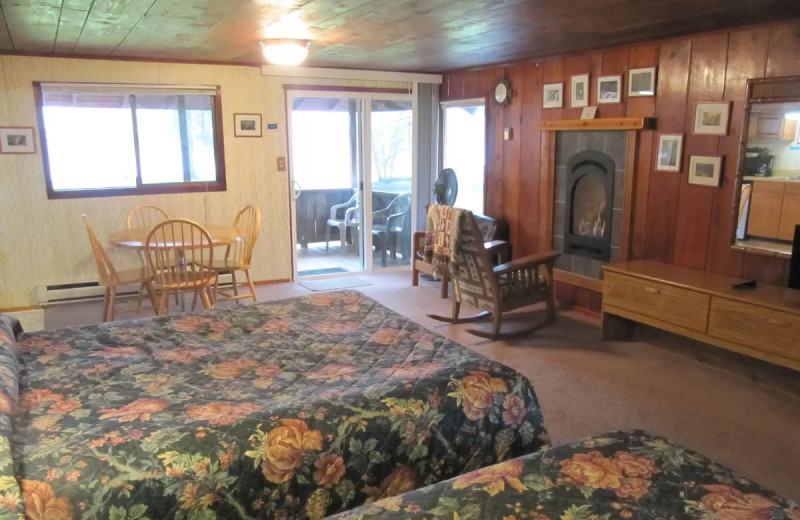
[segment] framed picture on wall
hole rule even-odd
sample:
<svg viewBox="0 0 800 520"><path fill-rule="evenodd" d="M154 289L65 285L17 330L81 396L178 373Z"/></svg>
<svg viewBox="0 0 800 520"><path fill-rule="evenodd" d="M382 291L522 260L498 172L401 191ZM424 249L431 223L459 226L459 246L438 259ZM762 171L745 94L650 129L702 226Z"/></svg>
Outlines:
<svg viewBox="0 0 800 520"><path fill-rule="evenodd" d="M589 87L589 74L582 74L584 75L572 76L571 79L571 95L570 106L574 108L579 107L588 107Z"/></svg>
<svg viewBox="0 0 800 520"><path fill-rule="evenodd" d="M234 115L235 129L234 135L237 137L262 137L262 130L261 126L262 118L261 114L253 114L235 113Z"/></svg>
<svg viewBox="0 0 800 520"><path fill-rule="evenodd" d="M693 131L694 134L716 135L727 135L730 109L730 102L717 103L701 102L696 104Z"/></svg>
<svg viewBox="0 0 800 520"><path fill-rule="evenodd" d="M0 130L0 152L8 154L32 154L36 153L36 149L34 135L34 129L31 127L2 127Z"/></svg>
<svg viewBox="0 0 800 520"><path fill-rule="evenodd" d="M543 108L559 108L563 107L563 83L544 84L543 91Z"/></svg>
<svg viewBox="0 0 800 520"><path fill-rule="evenodd" d="M621 93L622 76L604 76L598 77L597 84L597 104L608 103L620 103L622 98Z"/></svg>
<svg viewBox="0 0 800 520"><path fill-rule="evenodd" d="M690 156L688 183L691 184L716 187L720 185L721 171L721 166L722 158L718 156Z"/></svg>
<svg viewBox="0 0 800 520"><path fill-rule="evenodd" d="M656 171L666 171L677 172L681 170L682 158L682 148L683 134L663 134L659 136L659 142L657 154Z"/></svg>
<svg viewBox="0 0 800 520"><path fill-rule="evenodd" d="M628 95L633 97L650 96L655 96L655 85L656 67L650 67L648 68L644 68L630 69L628 77Z"/></svg>

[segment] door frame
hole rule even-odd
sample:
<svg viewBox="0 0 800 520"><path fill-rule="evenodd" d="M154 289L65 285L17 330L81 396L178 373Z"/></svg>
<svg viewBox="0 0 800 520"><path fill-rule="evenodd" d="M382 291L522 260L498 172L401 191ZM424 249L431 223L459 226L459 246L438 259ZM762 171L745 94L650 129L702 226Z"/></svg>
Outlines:
<svg viewBox="0 0 800 520"><path fill-rule="evenodd" d="M412 82L411 92L407 94L349 90L345 87L338 91L333 90L327 91L314 90L310 85L308 90L296 89L286 90L286 118L288 159L287 164L289 188L292 271L292 281L298 281L297 235L296 228L296 200L294 196L294 179L292 130L291 115L293 99L306 97L321 98L357 99L363 102L363 122L361 128L362 156L358 158L362 164L363 179L362 200L362 223L359 240L360 255L364 257L364 269L360 271L308 276L301 277L305 280L325 279L343 276L351 276L376 273L376 269L373 264L372 245L372 157L371 126L372 100L390 100L411 101L412 117L412 165L411 230L416 229L416 209L418 194L417 184L418 128L419 122L418 113L417 84ZM414 259L409 259L409 266L377 267L377 272L389 272L409 270Z"/></svg>

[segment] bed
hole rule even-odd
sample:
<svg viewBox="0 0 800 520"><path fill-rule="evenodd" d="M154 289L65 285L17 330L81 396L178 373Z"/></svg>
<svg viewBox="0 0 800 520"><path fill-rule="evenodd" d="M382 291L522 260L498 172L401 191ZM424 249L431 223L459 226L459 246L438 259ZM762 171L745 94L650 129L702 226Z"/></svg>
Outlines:
<svg viewBox="0 0 800 520"><path fill-rule="evenodd" d="M549 443L532 385L517 372L430 332L358 292L343 291L236 308L18 335L13 319L0 318L2 346L0 353L0 518L16 518L24 510L31 518L53 520L74 518L122 520L240 518L318 518L540 449Z"/></svg>
<svg viewBox="0 0 800 520"><path fill-rule="evenodd" d="M335 516L330 520L428 520L432 519L489 520L609 520L625 519L648 520L683 519L712 520L800 520L800 507L701 455L660 437L641 431L614 431L507 461L439 483L394 497L383 499Z"/></svg>

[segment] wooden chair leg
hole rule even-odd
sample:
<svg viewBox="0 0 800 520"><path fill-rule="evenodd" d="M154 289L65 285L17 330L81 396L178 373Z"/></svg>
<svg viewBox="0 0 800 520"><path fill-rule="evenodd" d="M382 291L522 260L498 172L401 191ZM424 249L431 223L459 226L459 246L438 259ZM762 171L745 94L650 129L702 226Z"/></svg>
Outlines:
<svg viewBox="0 0 800 520"><path fill-rule="evenodd" d="M234 297L237 297L239 294L238 287L238 283L235 270L231 270L230 272L232 280Z"/></svg>
<svg viewBox="0 0 800 520"><path fill-rule="evenodd" d="M209 296L207 291L210 288L204 287L196 291L200 293L200 297L202 301L204 309L208 310L212 308L212 307Z"/></svg>
<svg viewBox="0 0 800 520"><path fill-rule="evenodd" d="M461 302L458 301L454 299L452 309L452 318L453 320L457 320L460 312Z"/></svg>
<svg viewBox="0 0 800 520"><path fill-rule="evenodd" d="M447 276L441 276L440 297L445 300L448 296L448 292L449 280Z"/></svg>
<svg viewBox="0 0 800 520"><path fill-rule="evenodd" d="M108 317L107 321L113 322L115 315L115 307L116 289L115 285L109 288L109 292L108 309L107 313Z"/></svg>
<svg viewBox="0 0 800 520"><path fill-rule="evenodd" d="M192 312L194 312L196 308L196 303L198 299L198 295L199 291L195 291L193 295L192 304L191 308Z"/></svg>
<svg viewBox="0 0 800 520"><path fill-rule="evenodd" d="M153 309L155 315L158 315L158 306L155 292L154 287L152 282L149 281L142 284L146 290Z"/></svg>
<svg viewBox="0 0 800 520"><path fill-rule="evenodd" d="M168 313L169 299L169 292L165 290L162 290L158 307L158 315L165 315Z"/></svg>
<svg viewBox="0 0 800 520"><path fill-rule="evenodd" d="M102 321L107 323L108 319L108 314L110 294L110 288L106 287L104 291L103 311L102 316Z"/></svg>
<svg viewBox="0 0 800 520"><path fill-rule="evenodd" d="M257 299L255 287L253 282L252 281L249 271L249 269L244 270L244 271L247 281L248 284L250 288L252 296L254 302L257 302Z"/></svg>
<svg viewBox="0 0 800 520"><path fill-rule="evenodd" d="M502 317L502 313L500 312L496 312L493 317L493 324L492 333L494 336L498 336L500 332L500 329Z"/></svg>
<svg viewBox="0 0 800 520"><path fill-rule="evenodd" d="M412 286L414 286L415 287L419 285L419 270L417 270L414 264L415 260L413 261L412 262Z"/></svg>

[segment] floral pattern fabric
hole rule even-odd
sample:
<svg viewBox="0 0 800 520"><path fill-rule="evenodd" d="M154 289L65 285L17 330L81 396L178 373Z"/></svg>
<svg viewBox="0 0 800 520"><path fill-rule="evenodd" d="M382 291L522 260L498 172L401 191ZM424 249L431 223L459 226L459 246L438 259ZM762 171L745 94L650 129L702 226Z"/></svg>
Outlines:
<svg viewBox="0 0 800 520"><path fill-rule="evenodd" d="M499 463L428 487L366 505L335 516L331 520L545 520L629 520L695 519L702 520L800 520L800 506L781 498L709 459L662 438L640 431L615 431Z"/></svg>
<svg viewBox="0 0 800 520"><path fill-rule="evenodd" d="M462 473L537 450L549 445L539 406L530 382L513 370L432 333L361 294L349 290L192 315L168 316L26 334L19 337L20 387L12 446L20 490L16 501L0 499L0 510L18 511L22 503L29 518L55 520L74 518L126 520L234 518L317 518L446 479Z"/></svg>
<svg viewBox="0 0 800 520"><path fill-rule="evenodd" d="M21 500L22 492L14 474L14 467L11 449L11 439L13 428L13 416L17 401L19 380L19 372L15 339L22 329L18 320L9 315L0 315L0 520L6 520L22 518L22 505Z"/></svg>

